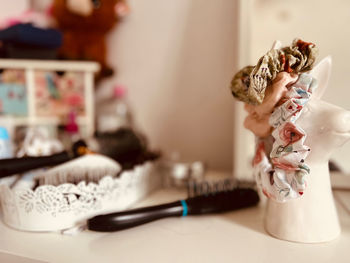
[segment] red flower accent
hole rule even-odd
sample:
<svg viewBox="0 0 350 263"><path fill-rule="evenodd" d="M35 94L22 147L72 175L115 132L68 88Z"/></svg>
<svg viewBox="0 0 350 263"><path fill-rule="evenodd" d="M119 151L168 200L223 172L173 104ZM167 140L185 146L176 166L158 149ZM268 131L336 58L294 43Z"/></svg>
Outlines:
<svg viewBox="0 0 350 263"><path fill-rule="evenodd" d="M313 45L314 45L314 44L310 42L306 42L301 40L299 40L298 39L297 44L298 49L302 51L307 49L309 47L307 46Z"/></svg>
<svg viewBox="0 0 350 263"><path fill-rule="evenodd" d="M299 192L300 195L303 195L303 192Z"/></svg>
<svg viewBox="0 0 350 263"><path fill-rule="evenodd" d="M291 113L293 113L297 111L297 104L292 100L290 101L288 101L286 105L287 110Z"/></svg>
<svg viewBox="0 0 350 263"><path fill-rule="evenodd" d="M284 127L280 130L279 135L280 139L284 142L284 146L287 146L301 139L304 135L301 131L297 129L297 128L293 123L289 122L284 125Z"/></svg>
<svg viewBox="0 0 350 263"><path fill-rule="evenodd" d="M260 142L258 145L255 155L254 159L253 160L253 166L254 166L260 163L265 155L265 149L264 142Z"/></svg>
<svg viewBox="0 0 350 263"><path fill-rule="evenodd" d="M296 167L289 163L283 162L278 158L272 158L271 160L275 168L278 168L284 170L290 171L294 171L298 169L298 167Z"/></svg>
<svg viewBox="0 0 350 263"><path fill-rule="evenodd" d="M283 65L286 61L285 55L281 54L280 57L281 64Z"/></svg>
<svg viewBox="0 0 350 263"><path fill-rule="evenodd" d="M293 71L294 70L290 67L289 62L289 60L287 60L284 67L284 71L289 72L287 73L292 73Z"/></svg>

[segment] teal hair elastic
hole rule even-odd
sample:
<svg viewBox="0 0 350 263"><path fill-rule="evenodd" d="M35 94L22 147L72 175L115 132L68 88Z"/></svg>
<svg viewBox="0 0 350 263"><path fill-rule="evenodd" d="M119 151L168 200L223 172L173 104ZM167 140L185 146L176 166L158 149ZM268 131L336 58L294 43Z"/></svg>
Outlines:
<svg viewBox="0 0 350 263"><path fill-rule="evenodd" d="M188 212L188 208L187 204L185 200L181 200L181 204L183 208L183 211L182 216L187 216Z"/></svg>

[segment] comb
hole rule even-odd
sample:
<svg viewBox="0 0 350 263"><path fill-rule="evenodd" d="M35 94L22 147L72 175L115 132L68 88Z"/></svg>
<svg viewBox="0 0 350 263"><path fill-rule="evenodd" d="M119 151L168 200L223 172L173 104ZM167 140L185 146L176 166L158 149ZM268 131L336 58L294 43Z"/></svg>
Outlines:
<svg viewBox="0 0 350 263"><path fill-rule="evenodd" d="M36 187L42 185L52 185L56 186L64 183L68 183L77 184L82 181L99 183L98 182L101 178L108 175L114 177L118 176L121 170L121 166L117 162L110 158L102 155L96 154L88 154L59 165L45 171L35 176L34 179Z"/></svg>

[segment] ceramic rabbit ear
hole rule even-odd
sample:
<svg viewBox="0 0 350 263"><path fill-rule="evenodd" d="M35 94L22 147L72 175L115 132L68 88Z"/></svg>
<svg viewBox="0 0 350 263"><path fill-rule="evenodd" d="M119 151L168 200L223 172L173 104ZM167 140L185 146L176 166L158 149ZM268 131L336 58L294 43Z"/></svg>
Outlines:
<svg viewBox="0 0 350 263"><path fill-rule="evenodd" d="M281 41L277 40L275 41L274 42L272 46L271 50L274 49L278 49L282 47L282 45Z"/></svg>
<svg viewBox="0 0 350 263"><path fill-rule="evenodd" d="M323 95L328 85L331 73L332 61L332 60L331 56L328 56L323 59L315 66L311 72L312 76L317 79L318 87L312 97L313 98L320 99Z"/></svg>

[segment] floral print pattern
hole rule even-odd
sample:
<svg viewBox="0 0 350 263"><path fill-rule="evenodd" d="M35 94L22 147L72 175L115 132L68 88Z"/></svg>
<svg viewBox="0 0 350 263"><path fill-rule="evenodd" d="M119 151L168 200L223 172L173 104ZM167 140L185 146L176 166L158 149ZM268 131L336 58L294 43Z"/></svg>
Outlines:
<svg viewBox="0 0 350 263"><path fill-rule="evenodd" d="M291 45L277 49L272 49L259 59L257 65L253 66L248 66L239 71L234 77L231 82L231 91L234 97L246 103L254 105L258 105L262 103L264 99L266 90L270 82L274 80L279 72L285 72L299 74L311 70L318 54L318 50L314 44L310 42L306 42L296 38Z"/></svg>
<svg viewBox="0 0 350 263"><path fill-rule="evenodd" d="M296 125L296 122L302 112L305 105L308 102L313 91L317 86L316 80L309 74L303 72L299 77L297 82L290 87L281 105L275 108L269 119L270 124L274 129L271 136L263 139L258 138L256 154L253 162L254 172L258 185L266 196L273 199L278 202L284 202L302 196L307 185L307 177L310 171L305 161L311 149L304 144L306 134L304 130Z"/></svg>
<svg viewBox="0 0 350 263"><path fill-rule="evenodd" d="M282 129L279 129L279 137L284 144L285 144L284 147L285 147L294 143L300 140L304 135L293 123L289 122L288 122L283 125Z"/></svg>

